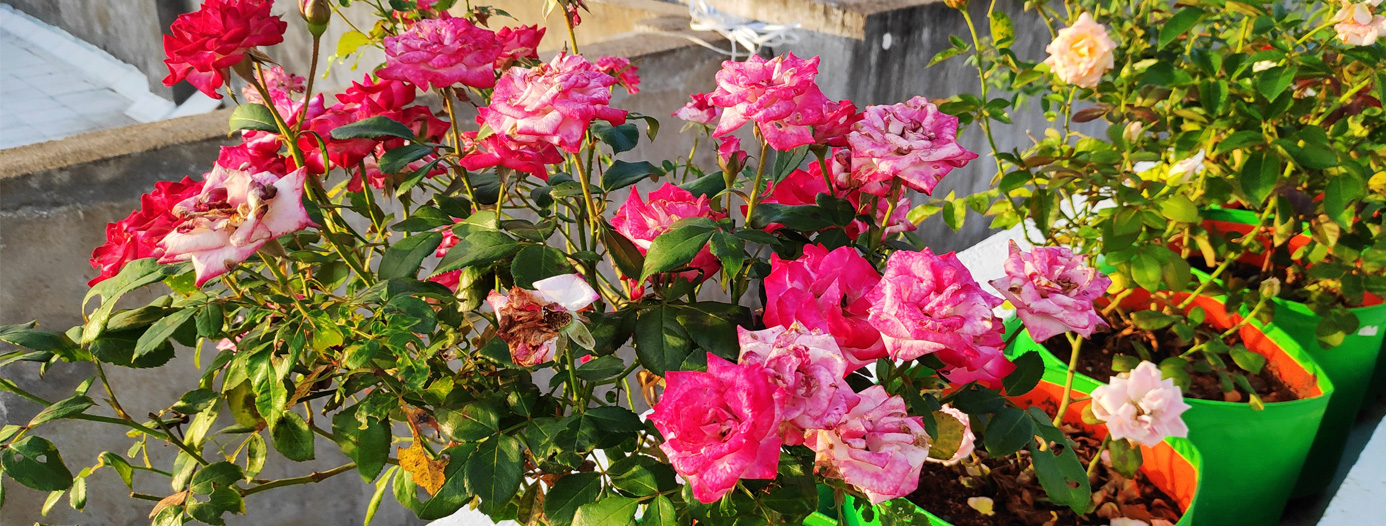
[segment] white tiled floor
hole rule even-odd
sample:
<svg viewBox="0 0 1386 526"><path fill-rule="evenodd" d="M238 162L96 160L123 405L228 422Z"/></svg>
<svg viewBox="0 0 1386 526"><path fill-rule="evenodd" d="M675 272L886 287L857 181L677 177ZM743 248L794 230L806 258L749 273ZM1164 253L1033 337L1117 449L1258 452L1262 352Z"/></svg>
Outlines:
<svg viewBox="0 0 1386 526"><path fill-rule="evenodd" d="M0 29L0 149L56 139L88 131L126 126L137 122L122 114L132 101L111 89L100 87L72 69L68 64L42 49L36 49L28 42Z"/></svg>

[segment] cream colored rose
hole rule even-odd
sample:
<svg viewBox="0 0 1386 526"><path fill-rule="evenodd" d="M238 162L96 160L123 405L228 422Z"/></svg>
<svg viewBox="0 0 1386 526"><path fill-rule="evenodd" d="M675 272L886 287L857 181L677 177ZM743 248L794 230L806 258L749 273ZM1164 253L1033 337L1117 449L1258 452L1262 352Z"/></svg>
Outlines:
<svg viewBox="0 0 1386 526"><path fill-rule="evenodd" d="M1050 56L1044 61L1063 82L1083 87L1091 88L1096 86L1105 72L1114 66L1113 51L1117 46L1109 37L1105 27L1095 22L1088 13L1083 13L1072 26L1062 29L1046 49Z"/></svg>
<svg viewBox="0 0 1386 526"><path fill-rule="evenodd" d="M1369 46L1374 44L1379 37L1386 36L1386 17L1373 13L1373 9L1381 2L1375 1L1346 5L1338 11L1334 19L1337 23L1334 27L1340 40L1346 44L1356 46Z"/></svg>

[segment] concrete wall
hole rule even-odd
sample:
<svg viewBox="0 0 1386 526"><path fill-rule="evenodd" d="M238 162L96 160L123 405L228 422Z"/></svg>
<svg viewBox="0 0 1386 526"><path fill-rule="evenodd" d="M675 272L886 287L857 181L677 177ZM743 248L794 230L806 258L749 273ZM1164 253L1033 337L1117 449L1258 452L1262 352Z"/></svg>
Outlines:
<svg viewBox="0 0 1386 526"><path fill-rule="evenodd" d="M49 24L62 28L73 35L98 47L115 57L138 68L148 76L151 91L168 99L174 99L174 91L161 83L168 70L162 63L163 58L161 33L179 12L184 10L185 0L3 0L9 5Z"/></svg>
<svg viewBox="0 0 1386 526"><path fill-rule="evenodd" d="M0 325L38 320L44 328L61 331L82 322L80 303L87 289L85 282L94 274L87 262L91 249L104 242L104 224L124 218L156 181L196 177L208 170L224 141L227 112L223 112L77 136L65 140L0 151ZM230 525L360 524L374 488L350 473L320 483L282 488L269 495L250 497L245 516L226 517ZM84 514L69 509L65 499L45 518L38 513L47 495L6 480L6 505L0 509L0 525L45 523L120 526L145 523L153 502L130 499L126 487L110 469L102 469L88 480L89 501ZM194 385L201 372L194 366L191 349L181 349L176 360L158 369L144 370L110 367L105 370L124 407L135 416L165 408ZM67 420L44 425L38 434L55 442L73 473L94 464L100 451L126 452L132 442L119 428L105 424ZM85 365L59 364L42 377L36 364L20 363L0 368L0 375L45 399L57 400L70 396L73 388L95 372ZM347 463L336 447L318 438L318 460L300 464L273 457L261 477L282 478L328 469ZM0 424L28 422L42 407L6 393L0 393ZM417 524L412 514L387 497L376 517L376 525ZM137 491L160 496L171 493L166 479L136 474ZM150 442L151 462L166 469L177 448ZM111 415L104 402L90 413ZM131 299L148 301L152 294Z"/></svg>

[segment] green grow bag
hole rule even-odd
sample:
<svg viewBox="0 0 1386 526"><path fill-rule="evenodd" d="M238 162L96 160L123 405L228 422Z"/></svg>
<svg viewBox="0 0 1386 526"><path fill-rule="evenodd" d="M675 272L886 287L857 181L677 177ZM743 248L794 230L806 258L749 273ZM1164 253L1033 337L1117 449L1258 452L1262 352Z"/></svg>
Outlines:
<svg viewBox="0 0 1386 526"><path fill-rule="evenodd" d="M1195 446L1187 439L1171 438L1155 448L1142 447L1145 459L1144 470L1151 481L1173 498L1183 509L1183 514L1175 526L1189 526L1195 524L1194 517L1204 489L1203 460ZM843 515L844 522L840 526L883 526L880 513L889 508L897 517L904 516L915 520L909 523L924 526L952 526L949 522L901 498L878 505L858 508L849 496ZM1033 392L1015 398L1022 406L1031 405L1043 400L1057 405L1057 396L1063 390L1064 371L1051 369L1045 371L1044 380ZM826 486L820 486L820 510L803 523L807 526L834 526L838 524L831 491ZM1071 424L1092 427L1081 423L1081 413L1088 402L1079 401L1069 406L1065 420ZM1100 384L1089 379L1075 378L1073 389L1076 394L1085 395ZM864 512L867 507L872 509L869 520ZM918 521L926 518L928 523Z"/></svg>
<svg viewBox="0 0 1386 526"><path fill-rule="evenodd" d="M1386 333L1386 302L1350 309L1359 319L1359 331L1347 336L1340 345L1326 349L1320 346L1315 335L1321 318L1305 304L1276 298L1274 302L1274 316L1271 324L1285 332L1314 360L1333 383L1335 390L1292 496L1305 496L1323 491L1332 480L1342 457L1348 435L1365 400L1379 393L1381 381L1386 380L1386 364L1379 359ZM1210 222L1221 222L1231 230L1237 230L1235 225L1253 224L1257 214L1242 210L1209 209L1203 212L1203 217ZM1210 279L1206 273L1195 270L1194 274L1201 282Z"/></svg>
<svg viewBox="0 0 1386 526"><path fill-rule="evenodd" d="M1191 407L1183 416L1189 430L1189 439L1203 456L1203 474L1193 525L1273 526L1278 524L1286 502L1290 498L1334 390L1334 384L1295 340L1278 327L1253 322L1243 326L1241 336L1249 349L1268 358L1268 366L1302 398L1292 401L1268 403L1258 412L1245 403L1185 399ZM1039 352L1048 368L1065 372L1067 364L1023 333L1007 351L1012 357L1026 352ZM1207 312L1209 322L1229 328L1228 317L1215 298L1202 297L1195 304ZM1128 299L1135 304L1146 298ZM1091 379L1080 373L1079 378Z"/></svg>

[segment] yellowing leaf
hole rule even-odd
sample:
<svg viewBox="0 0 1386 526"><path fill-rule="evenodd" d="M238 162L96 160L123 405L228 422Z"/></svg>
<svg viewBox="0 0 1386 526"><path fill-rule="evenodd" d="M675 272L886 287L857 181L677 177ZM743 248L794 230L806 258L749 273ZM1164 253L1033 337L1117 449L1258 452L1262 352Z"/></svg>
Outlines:
<svg viewBox="0 0 1386 526"><path fill-rule="evenodd" d="M398 457L401 468L412 475L414 482L425 489L430 495L436 494L444 482L444 470L447 465L447 460L432 459L422 444L421 440L416 436L413 444L408 448L399 451Z"/></svg>

